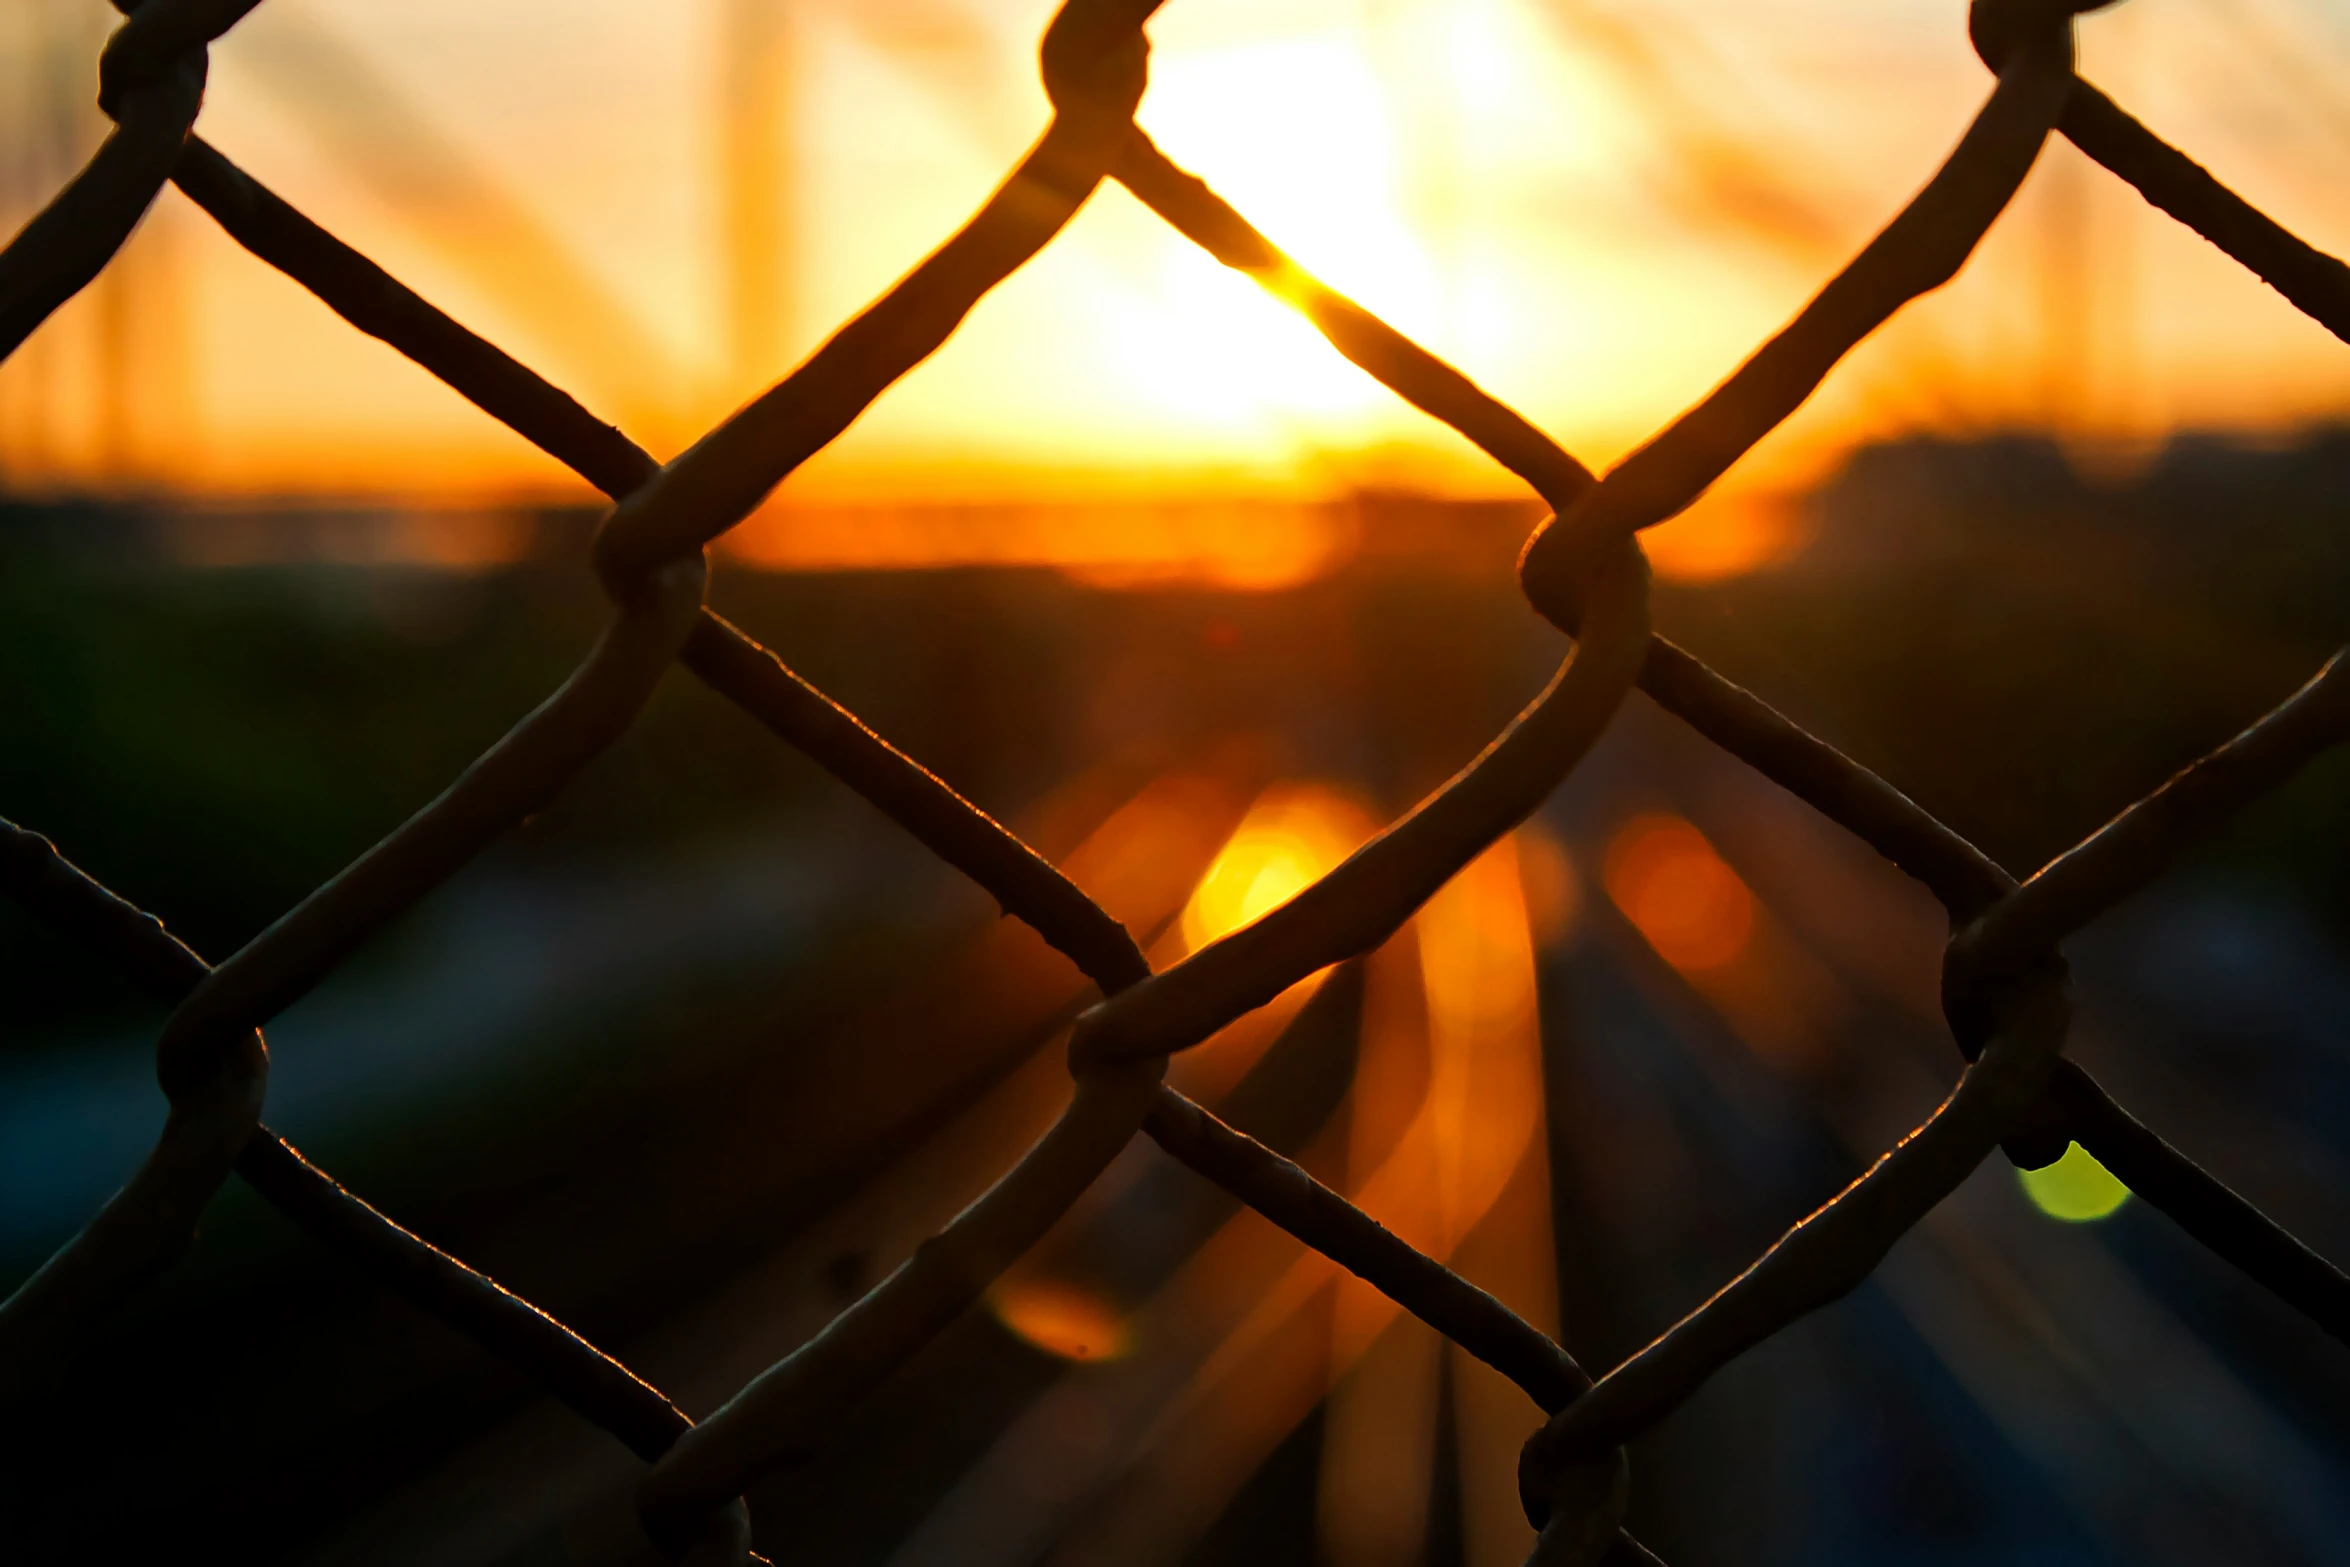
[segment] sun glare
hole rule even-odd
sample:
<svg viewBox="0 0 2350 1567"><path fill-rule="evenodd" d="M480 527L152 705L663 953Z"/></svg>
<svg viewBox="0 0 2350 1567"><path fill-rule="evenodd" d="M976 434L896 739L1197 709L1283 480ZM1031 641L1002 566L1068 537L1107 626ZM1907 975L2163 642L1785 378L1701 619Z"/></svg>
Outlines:
<svg viewBox="0 0 2350 1567"><path fill-rule="evenodd" d="M1171 52L1157 66L1141 120L1170 155L1189 166L1216 169L1218 190L1264 226L1272 239L1324 282L1395 318L1407 329L1426 329L1439 300L1436 270L1405 212L1405 166L1391 89L1360 28L1336 24L1315 31Z"/></svg>
<svg viewBox="0 0 2350 1567"><path fill-rule="evenodd" d="M1439 301L1437 271L1403 210L1403 170L1388 91L1358 29L1335 27L1307 34L1170 53L1158 64L1141 119L1173 159L1202 172L1307 270L1409 330L1428 330ZM1117 361L1140 399L1187 422L1246 427L1272 419L1314 439L1357 430L1368 417L1399 417L1392 395L1341 359L1291 307L1170 235L1156 246L1134 303L1114 324Z"/></svg>
<svg viewBox="0 0 2350 1567"><path fill-rule="evenodd" d="M1753 894L1696 827L1676 816L1660 812L1637 815L1617 830L1606 850L1603 879L1609 896L1661 957L1683 972L1711 970L1731 963L1745 951L1755 926Z"/></svg>

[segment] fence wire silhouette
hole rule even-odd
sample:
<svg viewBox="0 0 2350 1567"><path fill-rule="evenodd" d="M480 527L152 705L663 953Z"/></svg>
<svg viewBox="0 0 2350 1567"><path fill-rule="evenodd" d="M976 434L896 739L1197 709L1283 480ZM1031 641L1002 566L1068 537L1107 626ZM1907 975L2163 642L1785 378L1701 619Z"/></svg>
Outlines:
<svg viewBox="0 0 2350 1567"><path fill-rule="evenodd" d="M812 1453L851 1405L973 1305L1138 1133L1510 1377L1549 1417L1523 1450L1517 1481L1543 1564L1654 1561L1623 1529L1627 1442L1663 1420L1727 1362L1860 1283L1896 1241L1997 1147L2026 1169L2052 1163L2076 1140L2141 1197L2334 1336L2350 1343L2350 1279L2137 1121L2064 1055L2069 1007L2059 944L2350 731L2350 667L2339 654L2294 697L2021 883L1917 804L1651 630L1639 530L1675 516L1804 401L1845 354L1902 306L1953 277L2057 131L2339 336L2350 338L2350 269L2293 237L2074 74L2071 17L2099 5L2058 0L1975 0L1969 34L1997 84L1952 154L1904 210L1782 330L1707 398L1603 478L1443 361L1307 274L1136 127L1154 0L1066 0L1041 45L1052 118L1038 141L971 221L796 370L667 465L307 219L194 134L209 46L260 0L115 0L127 18L100 59L100 101L116 127L86 167L0 253L0 355L104 268L168 179L246 247L612 497L591 556L612 608L603 636L568 680L430 804L217 968L75 868L38 834L0 822L0 885L38 915L104 951L174 1009L156 1047L169 1118L129 1184L0 1308L0 1400L54 1392L99 1320L170 1264L231 1171L386 1288L463 1330L643 1458L636 1508L648 1534L679 1561L756 1561L742 1491L754 1476ZM1576 644L1544 692L1453 780L1284 907L1156 974L1125 929L1020 840L703 605L704 549L944 340L983 296L1053 238L1104 180L1116 180L1181 233L1301 311L1341 354L1520 477L1553 509L1519 564L1526 598ZM700 1423L562 1323L369 1208L261 1123L268 1057L259 1031L378 931L551 797L629 726L671 664L681 662L993 895L1100 987L1069 1043L1073 1101L1018 1165L878 1286ZM1963 1065L1937 1112L1702 1305L1596 1381L1560 1345L1287 1161L1163 1084L1166 1061L1316 970L1373 948L1481 850L1530 814L1589 749L1634 686L1921 881L1950 912L1943 1004Z"/></svg>

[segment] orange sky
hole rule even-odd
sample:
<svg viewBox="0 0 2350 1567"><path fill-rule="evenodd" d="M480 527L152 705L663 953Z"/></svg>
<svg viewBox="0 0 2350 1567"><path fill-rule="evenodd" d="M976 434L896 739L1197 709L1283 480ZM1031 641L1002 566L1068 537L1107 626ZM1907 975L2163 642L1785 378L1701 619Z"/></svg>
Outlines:
<svg viewBox="0 0 2350 1567"><path fill-rule="evenodd" d="M1612 459L1727 373L1925 178L1987 89L1951 0L1173 0L1159 19L1145 125L1304 262L1447 355L1597 464ZM1031 55L1050 0L402 0L271 0L217 49L203 132L298 205L666 455L797 358L961 221L1044 121ZM784 491L786 501L1181 494L1325 495L1368 480L1507 494L1510 483L1338 359L1301 323L1108 186L1066 234ZM554 467L228 243L171 193L106 285L74 303L0 373L0 471L18 483L480 497L563 492ZM1958 284L1896 322L1740 474L1749 485L1797 481L1858 438L2054 419L2085 435L2139 440L2185 424L2286 425L2350 407L2350 352L2062 148ZM2085 71L2317 244L2350 248L2350 208L2325 178L2350 142L2350 94L2333 95L2350 31L2311 0L2172 0L2086 19ZM781 2L767 179L786 240L767 260L775 341L729 301L726 101L717 64L731 11ZM21 82L38 25L103 33L99 0L23 0L0 43Z"/></svg>

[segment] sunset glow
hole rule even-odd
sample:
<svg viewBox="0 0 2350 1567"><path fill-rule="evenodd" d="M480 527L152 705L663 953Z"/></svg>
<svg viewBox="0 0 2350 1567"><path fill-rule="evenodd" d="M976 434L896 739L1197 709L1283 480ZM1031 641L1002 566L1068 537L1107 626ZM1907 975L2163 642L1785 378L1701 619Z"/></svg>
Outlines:
<svg viewBox="0 0 2350 1567"><path fill-rule="evenodd" d="M1156 17L1144 127L1311 271L1458 364L1597 468L1619 457L1726 376L1899 207L1956 139L1988 83L1943 9L1803 0L1794 12L1692 0L1664 11L1500 0L1186 0ZM776 378L965 220L1046 119L1032 54L1051 0L978 8L941 0L792 7L756 113L723 112L722 8L512 0L491 15L453 0L262 7L217 46L203 132L308 213L666 456ZM1343 361L1277 293L1218 265L1112 185L1043 254L984 300L954 338L790 481L737 545L739 559L771 569L1053 563L1106 586L1180 580L1256 590L1296 584L1346 557L1349 540L1309 521L1269 531L1214 520L1219 497L1320 501L1370 483L1481 497L1523 494L1517 482ZM1775 565L1799 545L1781 497L1865 438L2036 425L2123 448L2189 425L2271 430L2350 407L2350 367L2327 336L2062 146L1952 288L1905 311L1696 511L1651 535L1661 575L1707 581ZM0 370L0 479L16 489L488 503L587 497L561 468L326 311L169 191L120 260ZM2322 246L2350 241L2350 207L2320 178L2332 110L2280 90L2218 8L2146 27L2128 7L2083 19L2083 67ZM823 506L1103 494L1150 503L1098 530L1038 521L966 531L821 521ZM103 23L45 0L0 45L11 78L85 82ZM2051 233L2101 282L2089 309L2065 292ZM2344 40L2293 23L2288 43L2320 60ZM101 124L87 108L73 130L86 152Z"/></svg>
<svg viewBox="0 0 2350 1567"><path fill-rule="evenodd" d="M724 544L729 557L767 570L859 570L951 566L1048 567L1097 586L1120 588L1178 583L1243 592L1275 591L1313 580L1345 562L1356 543L1349 519L1331 507L1197 504L1099 507L767 509L745 523Z"/></svg>

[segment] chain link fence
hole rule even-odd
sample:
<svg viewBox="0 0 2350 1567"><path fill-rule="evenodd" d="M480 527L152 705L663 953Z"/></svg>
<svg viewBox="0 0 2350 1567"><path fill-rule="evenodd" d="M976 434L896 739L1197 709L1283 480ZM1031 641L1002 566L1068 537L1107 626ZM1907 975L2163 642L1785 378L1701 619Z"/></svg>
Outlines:
<svg viewBox="0 0 2350 1567"><path fill-rule="evenodd" d="M425 808L217 968L75 868L38 834L0 822L0 885L33 912L108 954L174 1009L156 1047L168 1123L139 1172L0 1309L0 1399L19 1404L67 1383L79 1344L188 1246L199 1213L232 1172L381 1285L471 1335L643 1459L636 1506L647 1534L683 1562L757 1561L742 1492L752 1478L813 1453L851 1405L972 1307L1138 1133L1511 1379L1549 1418L1522 1451L1517 1484L1544 1564L1654 1561L1621 1526L1629 1480L1623 1445L1661 1422L1729 1362L1853 1287L1993 1150L2036 1169L2078 1142L2153 1207L2340 1340L2350 1341L2350 1279L2145 1127L2064 1056L2069 1010L2061 943L2326 748L2350 737L2350 669L2339 655L2287 702L2021 883L1916 803L1651 630L1639 531L1678 514L1810 395L1844 356L1902 306L1951 279L2057 132L2334 332L2350 339L2350 271L2265 217L2075 74L2067 0L1976 0L1969 31L1997 85L1954 151L1908 206L1794 319L1707 398L1602 479L1447 363L1307 274L1136 127L1154 0L1067 0L1042 41L1050 125L971 221L795 371L666 465L297 212L194 134L209 46L259 0L115 0L128 16L100 60L101 102L116 128L82 172L0 252L0 352L8 352L103 269L169 180L245 247L575 471L614 501L591 552L612 618L568 681ZM703 550L944 341L985 294L1049 243L1104 180L1116 180L1179 232L1302 312L1339 353L1525 481L1553 511L1520 560L1526 598L1576 643L1548 687L1467 768L1322 880L1263 918L1155 974L1129 933L1052 864L705 606ZM268 1062L260 1030L390 922L554 795L629 726L674 661L807 755L1044 936L1101 990L1070 1038L1071 1104L1012 1171L829 1326L700 1422L559 1321L369 1208L262 1123ZM1167 1061L1316 971L1373 949L1476 855L1535 810L1594 743L1633 686L1923 883L1950 913L1942 997L1963 1066L1938 1111L1696 1310L1596 1380L1560 1345L1290 1163L1163 1083Z"/></svg>

